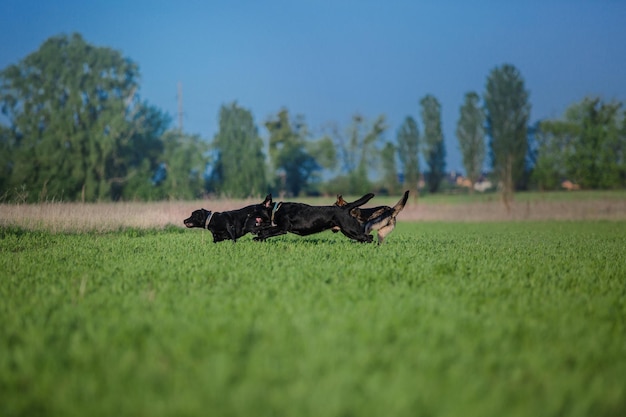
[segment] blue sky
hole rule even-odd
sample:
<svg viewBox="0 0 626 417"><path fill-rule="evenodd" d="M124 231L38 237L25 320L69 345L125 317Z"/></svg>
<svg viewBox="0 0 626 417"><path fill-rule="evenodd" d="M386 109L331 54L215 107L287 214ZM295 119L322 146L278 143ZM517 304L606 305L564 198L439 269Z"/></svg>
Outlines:
<svg viewBox="0 0 626 417"><path fill-rule="evenodd" d="M234 101L253 112L262 137L267 135L262 123L285 106L292 115L303 114L312 132L319 135L330 122L346 128L356 112L371 120L385 113L389 127L385 139L395 141L396 132L406 116L420 117L419 99L432 93L442 104L442 120L448 156L447 169L463 170L454 131L465 92L483 93L488 72L506 62L518 67L530 92L531 121L560 117L569 105L589 95L626 102L626 1L614 0L576 1L374 1L362 0L206 1L112 0L108 1L0 0L0 69L33 53L49 36L79 31L90 44L114 48L140 65L142 98L170 114L176 122L178 81L183 85L184 129L211 141L217 130L219 106Z"/></svg>

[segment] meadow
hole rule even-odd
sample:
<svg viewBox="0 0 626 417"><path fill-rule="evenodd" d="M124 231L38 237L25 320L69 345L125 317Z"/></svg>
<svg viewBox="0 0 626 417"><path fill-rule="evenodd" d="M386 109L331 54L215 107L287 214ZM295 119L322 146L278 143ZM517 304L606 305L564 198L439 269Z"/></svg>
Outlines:
<svg viewBox="0 0 626 417"><path fill-rule="evenodd" d="M176 226L73 231L3 225L0 234L0 416L198 416L610 416L626 416L626 220L487 222L408 222L401 219L383 246L356 243L330 231L304 238L288 235L259 243L246 236L238 242L212 243L210 232Z"/></svg>

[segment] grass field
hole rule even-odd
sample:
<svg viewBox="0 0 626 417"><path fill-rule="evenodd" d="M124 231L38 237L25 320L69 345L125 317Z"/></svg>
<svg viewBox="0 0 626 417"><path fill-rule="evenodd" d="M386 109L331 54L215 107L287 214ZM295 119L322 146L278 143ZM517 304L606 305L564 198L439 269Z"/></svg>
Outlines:
<svg viewBox="0 0 626 417"><path fill-rule="evenodd" d="M0 231L0 416L13 416L391 416L624 416L626 407L626 221L443 223L400 223L383 246L358 244L328 232L305 238L286 236L259 243L246 236L237 243L212 244L209 232L176 227L56 233L5 226Z"/></svg>

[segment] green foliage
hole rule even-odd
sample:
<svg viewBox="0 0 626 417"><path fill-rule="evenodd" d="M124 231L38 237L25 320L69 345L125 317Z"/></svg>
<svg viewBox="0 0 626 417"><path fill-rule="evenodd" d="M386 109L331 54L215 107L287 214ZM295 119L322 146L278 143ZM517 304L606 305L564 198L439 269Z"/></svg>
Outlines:
<svg viewBox="0 0 626 417"><path fill-rule="evenodd" d="M289 113L285 108L278 113L277 118L268 120L265 125L270 134L269 143L269 153L275 176L274 180L276 187L281 195L297 196L308 189L313 181L316 172L322 169L311 151L319 156L328 163L334 156L328 152L328 139L318 143L307 141L308 133L303 117L297 117L293 125L289 119Z"/></svg>
<svg viewBox="0 0 626 417"><path fill-rule="evenodd" d="M386 142L381 152L382 172L383 172L382 185L388 193L394 195L400 192L400 184L398 180L398 170L396 166L396 157L397 149L392 142Z"/></svg>
<svg viewBox="0 0 626 417"><path fill-rule="evenodd" d="M12 170L12 162L11 153L14 146L12 142L13 136L10 129L0 123L0 192L7 193L11 186L11 182L10 178Z"/></svg>
<svg viewBox="0 0 626 417"><path fill-rule="evenodd" d="M437 99L431 95L427 95L420 100L422 120L424 125L424 139L423 143L424 149L424 155L428 169L426 176L426 180L429 192L434 193L438 191L445 174L445 161L446 153L441 124L441 107Z"/></svg>
<svg viewBox="0 0 626 417"><path fill-rule="evenodd" d="M167 176L162 186L162 192L171 198L184 199L193 199L201 197L204 192L204 174L206 166L210 162L207 156L208 148L208 144L197 135L187 135L180 132L173 131L163 136L164 147L163 162L167 168Z"/></svg>
<svg viewBox="0 0 626 417"><path fill-rule="evenodd" d="M479 105L480 98L476 92L470 92L465 95L465 100L460 109L460 116L457 125L456 133L459 143L466 174L471 183L470 192L473 192L473 187L482 174L482 170L486 153L484 124L485 122L485 115L484 111Z"/></svg>
<svg viewBox="0 0 626 417"><path fill-rule="evenodd" d="M398 150L398 155L404 174L404 186L416 193L418 192L418 186L420 174L419 167L419 154L420 136L418 126L416 122L411 116L407 116L404 121L397 134Z"/></svg>
<svg viewBox="0 0 626 417"><path fill-rule="evenodd" d="M203 139L170 129L170 117L139 98L139 69L137 64L114 49L90 45L78 34L54 36L45 41L38 50L0 72L0 105L3 117L0 126L0 200L22 202L52 200L91 201L130 199L197 198L208 191L231 197L257 196L271 189L293 196L332 190L346 194L358 195L373 190L372 175L377 173L383 187L392 190L398 187L390 144L384 144L385 117L381 115L371 123L356 114L343 134L338 127L331 134L312 141L302 115L290 121L287 108L265 123L269 133L269 166L263 153L263 144L250 112L233 104L223 106L220 112L220 132L214 137L211 158ZM541 189L555 189L566 177L587 189L626 187L626 120L621 103L589 98L571 106L563 119L542 122L536 134L537 146L529 151L527 128L530 110L529 95L519 71L511 64L492 69L487 79L484 97L484 111L479 108L476 92L466 95L456 130L468 176L472 182L479 176L485 154L482 119L486 119L493 171L502 188L504 201L509 204L514 188L525 188L534 162L532 177ZM397 152L407 188L417 191L419 176L418 149L420 145L428 167L426 176L429 192L437 192L444 176L446 152L441 126L441 107L435 96L429 95L420 101L424 132L422 139L414 119L407 117L397 133ZM339 176L321 186L322 170L333 170L340 164ZM212 165L212 174L206 185L204 175L209 161Z"/></svg>
<svg viewBox="0 0 626 417"><path fill-rule="evenodd" d="M173 149L165 135L171 119L158 109L138 99L139 75L138 65L111 48L90 46L78 33L70 36L62 35L50 38L36 51L17 64L8 67L0 73L0 101L3 113L10 125L0 126L1 170L0 185L4 198L30 202L53 199L89 201L127 199L148 199L170 197L196 197L200 195L197 176L204 170L198 158L188 156L193 154L202 155L203 146L197 136L178 149ZM176 184L156 184L151 180L160 164L166 164L170 170L168 179ZM189 158L195 159L186 169L176 162L191 162ZM19 197L10 195L12 190L22 190ZM196 175L192 185L186 178Z"/></svg>
<svg viewBox="0 0 626 417"><path fill-rule="evenodd" d="M560 188L561 181L568 178L566 165L570 147L569 144L576 129L574 125L567 121L542 121L539 125L536 135L538 149L536 162L533 171L533 180L536 181L541 190L554 190Z"/></svg>
<svg viewBox="0 0 626 417"><path fill-rule="evenodd" d="M248 110L239 107L236 103L221 107L220 114L219 131L214 138L213 147L216 157L211 178L211 188L220 195L236 198L245 198L251 196L258 196L266 192L267 188L265 161L265 157L263 153L263 142L254 123L252 113Z"/></svg>
<svg viewBox="0 0 626 417"><path fill-rule="evenodd" d="M373 167L376 167L379 160L379 151L378 146L387 127L385 123L385 117L381 115L375 119L373 123L369 123L365 118L358 114L353 116L351 126L348 128L346 136L337 131L334 132L334 141L338 152L342 170L346 174L348 181L348 188L341 192L345 194L363 194L371 191L372 186L369 178L369 174Z"/></svg>
<svg viewBox="0 0 626 417"><path fill-rule="evenodd" d="M509 64L505 64L492 70L487 78L486 89L484 96L487 119L487 131L490 137L490 147L493 170L502 187L502 194L505 205L511 200L516 182L523 178L525 166L525 160L528 149L527 128L530 114L529 94L525 87L523 79L518 69Z"/></svg>
<svg viewBox="0 0 626 417"><path fill-rule="evenodd" d="M535 177L540 184L546 188L556 188L562 179L569 179L584 188L597 189L617 188L626 185L626 136L619 126L624 123L624 118L620 111L622 104L617 102L605 103L598 98L585 98L584 100L569 107L562 120L547 120L540 123L540 139Z"/></svg>
<svg viewBox="0 0 626 417"><path fill-rule="evenodd" d="M164 133L160 138L164 149L159 157L160 165L155 173L155 168L151 168L150 174L152 178L144 176L136 176L129 181L123 190L125 199L155 200L170 199L198 199L204 194L204 172L209 160L207 156L208 144L197 135L188 135L176 130L171 130Z"/></svg>
<svg viewBox="0 0 626 417"><path fill-rule="evenodd" d="M12 416L205 415L240 416L382 416L558 416L621 415L625 414L626 366L623 337L626 332L624 293L626 222L458 224L408 224L401 221L384 246L357 244L330 232L306 238L286 236L260 244L245 238L237 243L212 244L208 231L171 228L165 231L130 230L104 234L53 234L0 228L0 269L5 273L0 283L0 415Z"/></svg>
<svg viewBox="0 0 626 417"><path fill-rule="evenodd" d="M3 112L10 121L12 138L10 142L13 166L10 185L17 186L24 184L31 190L40 190L41 194L28 196L31 201L48 195L73 199L83 198L90 201L115 197L116 183L124 179L129 163L125 156L118 153L119 149L130 144L136 129L140 126L137 116L138 105L133 101L139 75L137 65L112 49L95 47L85 42L79 34L59 36L48 39L39 49L16 65L11 65L0 73L2 81L0 96Z"/></svg>
<svg viewBox="0 0 626 417"><path fill-rule="evenodd" d="M337 164L337 156L335 147L331 137L326 135L316 140L307 142L307 152L314 157L316 161L322 168L332 170L336 168Z"/></svg>
<svg viewBox="0 0 626 417"><path fill-rule="evenodd" d="M113 199L136 199L148 194L155 194L155 188L150 179L157 168L158 163L164 152L164 145L162 138L170 123L170 118L156 107L145 104L137 108L134 118L136 122L130 139L118 145L114 152L126 161L123 168L119 172L117 178L112 179L114 183L114 190Z"/></svg>

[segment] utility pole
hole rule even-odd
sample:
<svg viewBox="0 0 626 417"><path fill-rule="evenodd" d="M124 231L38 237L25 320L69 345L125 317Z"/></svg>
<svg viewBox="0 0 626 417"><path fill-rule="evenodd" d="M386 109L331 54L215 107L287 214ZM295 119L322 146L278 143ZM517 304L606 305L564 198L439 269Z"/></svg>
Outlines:
<svg viewBox="0 0 626 417"><path fill-rule="evenodd" d="M182 86L182 82L178 82L177 86L177 90L178 112L178 127L181 132L183 131L183 107Z"/></svg>

